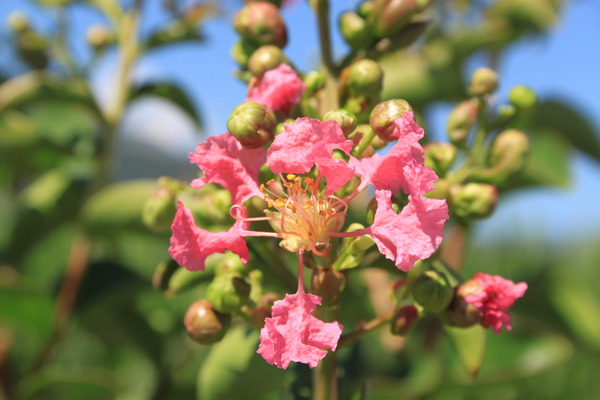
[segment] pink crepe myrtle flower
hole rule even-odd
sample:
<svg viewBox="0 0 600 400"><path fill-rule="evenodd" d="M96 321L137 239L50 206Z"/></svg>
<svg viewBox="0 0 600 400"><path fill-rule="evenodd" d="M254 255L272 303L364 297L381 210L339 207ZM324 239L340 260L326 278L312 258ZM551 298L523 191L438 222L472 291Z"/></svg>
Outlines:
<svg viewBox="0 0 600 400"><path fill-rule="evenodd" d="M515 301L523 296L528 286L525 282L516 283L498 276L490 275L483 273L478 273L472 278L482 289L465 297L466 301L481 310L482 316L482 320L481 324L486 328L490 327L494 330L496 334L500 334L503 325L509 332L512 328L510 321L510 317L506 310L512 307Z"/></svg>
<svg viewBox="0 0 600 400"><path fill-rule="evenodd" d="M444 223L448 218L448 209L445 200L430 199L423 196L432 186L437 177L433 171L423 165L424 153L418 141L423 135L423 130L416 125L411 112L405 112L403 117L396 119L394 134L398 141L385 156L376 155L358 160L350 155L352 141L345 138L338 122L303 118L285 126L266 152L262 149L245 150L227 133L208 140L189 156L204 171L205 176L192 182L192 187L199 188L209 183L218 183L231 193L233 204L229 213L237 222L226 232L211 233L195 226L190 212L180 204L173 226L170 253L179 264L191 269L203 269L205 259L211 254L229 249L240 256L243 262L247 262L247 247L242 245L244 237L258 236L279 238L281 247L299 255L299 284L297 293L287 297L273 308L273 317L267 319L261 334L260 352L267 361L284 369L290 361L304 362L312 366L326 354L324 348L335 349L342 325L325 325L310 314L321 301L320 297L304 293L302 275L302 254L309 251L318 256L325 256L330 249L332 238L371 235L380 251L400 269L409 271L416 260L429 258L441 243ZM372 226L353 232L342 232L350 200L369 185L373 186L378 206ZM248 218L243 202L258 193L266 202L265 217ZM392 208L391 196L400 189L408 195L408 203L398 215ZM276 177L258 185L258 171L264 162ZM250 230L252 221L268 221L274 232L262 232ZM333 193L348 186L351 181L353 189L343 198ZM347 161L334 156L334 150L345 154ZM322 336L314 332L323 330Z"/></svg>
<svg viewBox="0 0 600 400"><path fill-rule="evenodd" d="M283 113L289 115L292 106L299 102L306 88L306 86L293 69L286 64L280 64L277 68L267 71L254 87L251 86L247 100L255 101L276 112L278 111Z"/></svg>

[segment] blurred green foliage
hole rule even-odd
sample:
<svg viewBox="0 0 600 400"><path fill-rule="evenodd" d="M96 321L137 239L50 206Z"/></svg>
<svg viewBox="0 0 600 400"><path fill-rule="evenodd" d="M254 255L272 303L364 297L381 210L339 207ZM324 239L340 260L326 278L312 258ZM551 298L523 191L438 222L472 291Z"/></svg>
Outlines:
<svg viewBox="0 0 600 400"><path fill-rule="evenodd" d="M211 347L194 344L185 334L182 323L187 306L201 297L222 259L215 258L204 273L192 273L165 263L168 234L151 232L142 222L143 205L156 189L156 181L111 182L110 173L115 135L124 107L144 96L157 96L175 103L199 125L203 122L185 91L170 81L134 86L128 81L116 98L123 102L117 114L100 108L91 94L84 65L74 69L56 50L65 45L57 34L54 48L39 40L13 41L30 72L6 78L0 85L0 379L0 400L60 399L139 400L306 399L310 397L310 370L299 364L284 372L266 363L255 353L258 334L237 318L225 340ZM516 234L508 241L469 246L462 272L467 277L480 270L529 283L528 294L513 307L514 332L497 336L478 327L468 330L446 329L434 318L421 319L411 337L391 340L384 330L340 351L340 392L343 399L593 399L600 391L600 300L599 237L557 244ZM437 101L460 101L467 98L464 68L469 57L484 50L494 59L523 36L542 34L558 20L561 0L496 0L482 12L476 1L456 0L437 4L428 19L413 21L397 34L400 45L386 47L384 42L371 57L379 59L385 71L384 98L405 97L420 114ZM561 99L549 99L538 105L533 113L519 115L515 122L530 135L532 151L526 172L503 188L503 192L534 186L564 186L570 182L569 162L575 150L600 160L600 148L595 128L582 114ZM130 42L138 44L131 61L144 52L184 40L201 41L202 8L183 10L167 0L173 21L145 38L121 28L137 18L135 5L125 9L117 0L89 0L84 2L106 14L116 37L109 45L126 48ZM341 322L349 328L358 324L357 310L374 318L372 306L361 301L369 291L359 272L349 274ZM287 272L267 270L272 248L255 249L267 289L277 288L271 276ZM210 220L218 202L208 194L198 201L199 216L215 224L227 222ZM447 5L463 23L459 30L441 18ZM58 13L73 0L39 0ZM398 274L386 261L374 260L381 269ZM423 33L423 47L405 48ZM29 35L38 39L45 36L30 27ZM359 46L351 50L354 58L366 49Z"/></svg>

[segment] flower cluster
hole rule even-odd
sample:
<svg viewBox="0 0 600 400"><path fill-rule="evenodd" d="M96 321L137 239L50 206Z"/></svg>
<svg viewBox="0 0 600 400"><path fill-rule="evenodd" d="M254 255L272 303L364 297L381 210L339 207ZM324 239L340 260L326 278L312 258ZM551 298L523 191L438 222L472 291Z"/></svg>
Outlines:
<svg viewBox="0 0 600 400"><path fill-rule="evenodd" d="M326 353L323 348L335 349L343 327L337 322L325 323L310 315L322 298L304 291L302 276L302 255L307 251L319 256L327 255L333 238L370 235L380 251L401 270L410 270L415 261L431 256L441 243L444 223L449 217L445 200L429 199L423 195L433 189L437 175L424 165L424 151L418 142L425 132L414 122L412 112L407 112L395 121L393 136L397 141L386 155L375 154L370 157L356 158L350 155L354 142L346 138L337 122L300 117L284 127L268 148L249 149L244 147L229 133L212 137L197 146L189 159L203 171L204 176L191 182L193 188L198 189L210 183L219 184L230 192L232 200L231 215L237 220L228 231L214 233L197 226L190 211L180 201L172 227L170 255L181 265L191 270L203 270L207 256L215 253L234 252L245 264L250 257L244 237L260 236L278 238L282 248L297 253L299 258L298 291L275 303L262 331L259 351L268 362L284 368L292 361L308 363L312 368ZM286 114L302 94L302 83L289 67L283 65L267 73L250 94L250 99ZM342 232L351 199L370 186L374 189L377 208L372 226L353 232ZM265 202L264 217L249 218L244 202L254 196L260 196ZM408 195L408 204L397 214L392 207L392 196L400 190ZM255 221L269 221L273 232L253 231L250 225ZM259 171L264 164L273 174L274 178L262 183L258 179ZM287 90L272 90L283 85Z"/></svg>

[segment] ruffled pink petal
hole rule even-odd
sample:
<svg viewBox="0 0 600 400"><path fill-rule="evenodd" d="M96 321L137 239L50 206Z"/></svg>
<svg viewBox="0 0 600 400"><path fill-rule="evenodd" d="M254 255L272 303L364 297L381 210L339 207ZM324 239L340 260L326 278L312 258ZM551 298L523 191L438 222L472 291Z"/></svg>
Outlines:
<svg viewBox="0 0 600 400"><path fill-rule="evenodd" d="M291 67L285 64L281 64L277 68L267 71L262 78L259 83L251 92L247 100L255 101L274 111L280 111L288 115L292 106L299 102L306 88L306 86Z"/></svg>
<svg viewBox="0 0 600 400"><path fill-rule="evenodd" d="M527 289L527 284L523 282L514 284L514 282L495 275L490 275L483 273L478 273L472 278L480 284L482 290L465 297L465 300L481 310L482 312L482 325L485 327L490 327L494 330L496 334L500 333L503 326L508 330L511 331L510 316L506 311L513 306L515 301L523 296Z"/></svg>
<svg viewBox="0 0 600 400"><path fill-rule="evenodd" d="M328 353L323 349L328 348L335 351L342 329L342 325L336 322L326 323L311 315L313 311L321 302L321 297L303 292L299 292L293 295L288 295L282 300L275 302L272 311L272 317L265 320L265 325L260 332L260 343L258 351L268 363L273 364L282 369L286 369L291 361L305 363L314 368L317 364Z"/></svg>
<svg viewBox="0 0 600 400"><path fill-rule="evenodd" d="M249 255L247 246L242 236L240 231L247 228L247 223L242 221L238 221L227 231L212 233L196 226L193 215L190 210L184 207L182 202L178 201L177 211L171 227L173 233L170 240L169 255L180 265L191 271L200 270L204 270L206 258L212 254L217 253L223 253L228 250L238 255L243 263L247 263Z"/></svg>
<svg viewBox="0 0 600 400"><path fill-rule="evenodd" d="M196 163L204 173L204 177L193 180L191 184L193 188L198 189L209 183L218 183L231 193L233 204L241 204L249 198L256 195L261 196L258 183L258 173L266 158L266 152L263 148L253 149L245 149L229 132L221 135L210 137L204 142L198 145L194 153L188 154L191 162Z"/></svg>
<svg viewBox="0 0 600 400"><path fill-rule="evenodd" d="M298 174L307 173L315 164L320 174L327 180L327 195L339 189L353 177L354 171L346 162L333 157L333 150L339 149L348 155L353 145L352 141L345 138L339 124L334 121L322 121L304 117L296 120L291 124L286 124L282 133L276 136L267 153L267 165L275 174L286 173L293 173Z"/></svg>
<svg viewBox="0 0 600 400"><path fill-rule="evenodd" d="M390 190L394 193L401 189L406 193L413 195L421 195L434 189L434 181L438 179L437 175L429 168L424 166L424 150L418 142L424 135L423 129L418 126L414 121L412 112L405 112L402 117L395 120L396 125L393 135L399 139L385 156L375 154L371 157L360 159L351 159L350 164L362 180L359 190L363 189L370 184L374 186L376 190Z"/></svg>
<svg viewBox="0 0 600 400"><path fill-rule="evenodd" d="M412 269L415 261L419 259L425 259L432 255L443 239L443 229L444 223L448 218L448 207L444 200L429 199L421 196L409 196L409 202L398 215L391 207L391 199L392 193L388 190L377 190L375 195L378 206L374 218L374 222L368 229L381 253L394 262L398 268L404 271Z"/></svg>

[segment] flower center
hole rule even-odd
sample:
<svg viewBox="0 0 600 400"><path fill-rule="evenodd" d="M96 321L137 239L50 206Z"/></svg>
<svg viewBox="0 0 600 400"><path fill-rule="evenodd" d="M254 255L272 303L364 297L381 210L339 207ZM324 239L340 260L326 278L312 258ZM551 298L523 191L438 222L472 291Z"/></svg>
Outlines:
<svg viewBox="0 0 600 400"><path fill-rule="evenodd" d="M311 177L302 178L294 174L281 175L281 183L271 179L265 184L260 186L264 199L271 210L267 209L265 212L273 229L282 235L283 241L279 244L288 251L297 252L303 247L320 256L325 255L330 246L330 232L339 232L345 220L346 212L348 207L345 201L334 195L325 195L319 188L319 178L316 183ZM324 250L317 249L324 246Z"/></svg>

